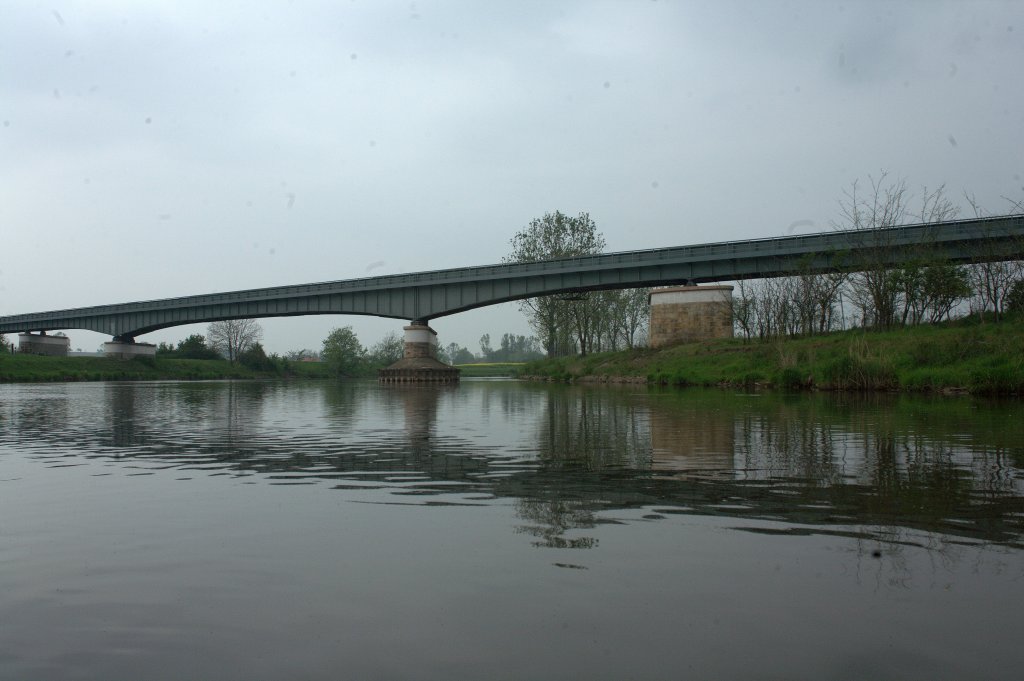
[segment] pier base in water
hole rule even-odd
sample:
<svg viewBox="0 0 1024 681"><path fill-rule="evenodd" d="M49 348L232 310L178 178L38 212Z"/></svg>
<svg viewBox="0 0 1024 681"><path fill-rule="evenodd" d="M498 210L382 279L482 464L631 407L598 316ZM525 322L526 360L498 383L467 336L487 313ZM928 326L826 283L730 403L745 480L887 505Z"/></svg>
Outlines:
<svg viewBox="0 0 1024 681"><path fill-rule="evenodd" d="M436 332L426 324L414 322L405 328L404 357L386 368L378 370L378 382L391 384L404 383L423 383L450 384L459 382L460 369L441 363L437 358L437 345Z"/></svg>

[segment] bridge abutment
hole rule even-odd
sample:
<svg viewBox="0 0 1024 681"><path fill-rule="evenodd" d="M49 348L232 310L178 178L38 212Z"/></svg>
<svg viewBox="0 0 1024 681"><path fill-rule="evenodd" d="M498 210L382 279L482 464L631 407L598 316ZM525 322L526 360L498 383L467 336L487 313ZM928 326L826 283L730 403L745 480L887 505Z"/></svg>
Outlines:
<svg viewBox="0 0 1024 681"><path fill-rule="evenodd" d="M437 360L437 333L423 322L414 322L404 328L405 333L403 358L386 368L378 370L378 382L390 384L407 383L458 383L460 370Z"/></svg>
<svg viewBox="0 0 1024 681"><path fill-rule="evenodd" d="M652 349L682 343L695 342L712 339L733 337L732 285L727 285L713 286L688 286L653 289L650 294L649 344Z"/></svg>

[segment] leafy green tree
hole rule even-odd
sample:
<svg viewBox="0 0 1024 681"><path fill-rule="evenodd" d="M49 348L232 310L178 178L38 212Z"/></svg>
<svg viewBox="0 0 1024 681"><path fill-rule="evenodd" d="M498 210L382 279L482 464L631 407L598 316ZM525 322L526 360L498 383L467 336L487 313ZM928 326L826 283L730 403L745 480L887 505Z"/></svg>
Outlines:
<svg viewBox="0 0 1024 681"><path fill-rule="evenodd" d="M256 342L238 355L237 360L243 366L258 371L273 371L277 368L273 360L267 356L261 343Z"/></svg>
<svg viewBox="0 0 1024 681"><path fill-rule="evenodd" d="M516 362L529 361L543 358L544 353L536 337L509 333L504 333L501 338L499 348L491 350L488 356L489 361L498 362Z"/></svg>
<svg viewBox="0 0 1024 681"><path fill-rule="evenodd" d="M333 329L324 341L321 356L322 361L326 362L334 373L340 376L357 376L365 370L366 353L351 326Z"/></svg>
<svg viewBox="0 0 1024 681"><path fill-rule="evenodd" d="M438 347L439 355L443 356L443 361L452 365L473 363L476 359L472 352L463 346L453 342L442 348Z"/></svg>
<svg viewBox="0 0 1024 681"><path fill-rule="evenodd" d="M597 230L596 225L587 212L571 217L556 211L534 220L524 229L518 232L511 240L512 251L504 262L528 262L600 253L606 246L604 238ZM591 293L536 297L522 301L520 307L542 342L548 355L554 356L575 351L576 344L585 355L592 337L592 303L595 296Z"/></svg>
<svg viewBox="0 0 1024 681"><path fill-rule="evenodd" d="M1005 301L1005 311L1011 313L1024 314L1024 279L1018 279L1011 285Z"/></svg>
<svg viewBox="0 0 1024 681"><path fill-rule="evenodd" d="M968 272L965 268L948 263L933 265L925 270L922 285L922 301L921 306L928 316L928 321L936 323L949 318L951 311L962 301L970 297L972 291Z"/></svg>
<svg viewBox="0 0 1024 681"><path fill-rule="evenodd" d="M177 357L187 359L218 359L219 355L217 351L207 345L205 337L200 334L193 334L178 343L175 353Z"/></svg>
<svg viewBox="0 0 1024 681"><path fill-rule="evenodd" d="M368 359L370 363L379 367L386 367L401 359L404 355L404 340L397 332L390 332L368 350Z"/></svg>

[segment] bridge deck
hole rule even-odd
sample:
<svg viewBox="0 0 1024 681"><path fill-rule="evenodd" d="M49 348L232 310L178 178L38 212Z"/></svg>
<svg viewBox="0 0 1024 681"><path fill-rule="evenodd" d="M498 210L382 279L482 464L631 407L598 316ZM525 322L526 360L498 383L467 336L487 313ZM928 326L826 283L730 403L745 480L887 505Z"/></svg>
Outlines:
<svg viewBox="0 0 1024 681"><path fill-rule="evenodd" d="M1024 215L899 226L882 230L844 231L633 251L521 263L508 263L297 285L281 286L0 317L0 333L66 329L86 329L129 338L162 328L224 319L329 314L361 314L423 321L479 307L519 299L566 292L709 282L782 276L800 272L820 272L854 268L867 257L893 265L922 256L962 262L1024 258Z"/></svg>

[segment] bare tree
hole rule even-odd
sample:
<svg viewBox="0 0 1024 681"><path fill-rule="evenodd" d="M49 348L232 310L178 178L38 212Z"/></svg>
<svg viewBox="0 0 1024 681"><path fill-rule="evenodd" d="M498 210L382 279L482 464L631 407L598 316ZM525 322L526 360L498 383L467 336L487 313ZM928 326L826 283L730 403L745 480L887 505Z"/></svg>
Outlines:
<svg viewBox="0 0 1024 681"><path fill-rule="evenodd" d="M888 173L884 172L877 179L869 175L870 189L865 193L860 193L859 181L854 181L839 203L841 218L833 227L863 233L862 245L871 247L855 264L856 271L850 277L852 300L860 310L863 323L878 328L889 328L903 321L915 303L907 304L907 282L901 269L891 265L895 245L889 237L889 229L913 220L923 223L936 223L956 217L960 209L945 197L945 185L930 191L926 187L922 190L920 211L916 213L910 208L913 198L905 179L888 180ZM915 279L912 294L918 290Z"/></svg>
<svg viewBox="0 0 1024 681"><path fill-rule="evenodd" d="M745 341L750 339L754 323L755 309L754 297L755 293L754 286L745 280L739 280L736 287L738 294L733 296L732 306L733 318L735 326L742 334Z"/></svg>
<svg viewBox="0 0 1024 681"><path fill-rule="evenodd" d="M616 317L621 323L620 333L623 341L628 349L632 349L641 344L642 339L646 337L650 319L649 288L639 288L617 291L619 306L615 312Z"/></svg>
<svg viewBox="0 0 1024 681"><path fill-rule="evenodd" d="M262 328L254 319L235 319L233 320L224 320L212 322L208 327L207 334L207 342L211 348L216 350L233 362L244 352L262 339Z"/></svg>
<svg viewBox="0 0 1024 681"><path fill-rule="evenodd" d="M972 307L983 321L985 311L990 311L995 321L999 321L1003 313L1007 297L1015 282L1024 276L1024 263L1018 260L1005 260L1001 258L1001 251L996 247L983 242L976 248L975 261L969 269L969 276L974 295ZM977 217L986 217L987 213L980 206L975 196L965 194L966 199ZM1012 214L1024 212L1022 202L1015 202L1008 199L1013 206Z"/></svg>

